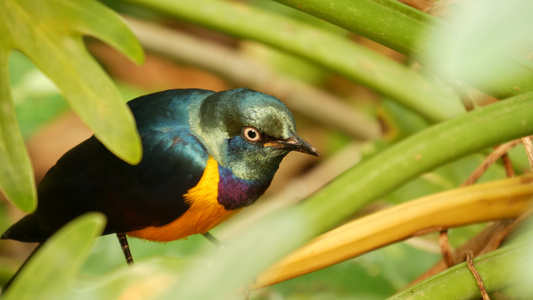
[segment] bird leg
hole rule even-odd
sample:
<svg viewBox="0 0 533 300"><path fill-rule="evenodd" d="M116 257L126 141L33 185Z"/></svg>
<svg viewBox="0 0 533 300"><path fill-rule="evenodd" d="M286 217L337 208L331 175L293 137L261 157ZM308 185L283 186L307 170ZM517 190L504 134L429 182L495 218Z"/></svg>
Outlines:
<svg viewBox="0 0 533 300"><path fill-rule="evenodd" d="M125 233L116 233L117 236L120 244L127 263L129 265L133 265L133 259L130 250L126 235Z"/></svg>
<svg viewBox="0 0 533 300"><path fill-rule="evenodd" d="M223 243L218 240L218 239L208 232L207 232L202 235L208 240L215 246L216 246L219 251L225 250L224 249Z"/></svg>

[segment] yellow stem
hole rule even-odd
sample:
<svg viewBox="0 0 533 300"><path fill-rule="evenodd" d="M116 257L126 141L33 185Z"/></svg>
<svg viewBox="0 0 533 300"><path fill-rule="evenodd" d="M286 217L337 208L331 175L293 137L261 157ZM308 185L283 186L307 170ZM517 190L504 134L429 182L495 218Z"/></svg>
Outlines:
<svg viewBox="0 0 533 300"><path fill-rule="evenodd" d="M420 198L355 220L328 232L316 238L306 245L288 256L258 276L256 282L251 285L252 289L261 288L315 271L352 258L380 247L414 236L442 230L447 228L494 220L514 218L518 216L529 208L533 201L533 174L528 174L523 176L460 188Z"/></svg>

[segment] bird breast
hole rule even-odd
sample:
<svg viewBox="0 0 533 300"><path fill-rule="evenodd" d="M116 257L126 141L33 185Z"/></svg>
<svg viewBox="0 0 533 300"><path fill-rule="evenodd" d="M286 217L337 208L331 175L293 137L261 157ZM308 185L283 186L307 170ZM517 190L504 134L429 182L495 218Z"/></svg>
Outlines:
<svg viewBox="0 0 533 300"><path fill-rule="evenodd" d="M190 235L197 234L204 234L216 226L237 213L242 208L252 204L263 194L270 184L271 178L260 181L253 181L241 179L235 176L230 169L220 166L213 157L209 156L203 175L197 185L189 190L183 197L185 202L189 205L189 209L179 217L173 221L163 226L151 226L137 231L129 232L128 235L148 240L166 242L185 238Z"/></svg>

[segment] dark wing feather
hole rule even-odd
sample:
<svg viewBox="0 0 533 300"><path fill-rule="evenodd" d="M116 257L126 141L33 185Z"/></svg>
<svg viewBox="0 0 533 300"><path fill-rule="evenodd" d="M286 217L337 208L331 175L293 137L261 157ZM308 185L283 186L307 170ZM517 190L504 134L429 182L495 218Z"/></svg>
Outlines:
<svg viewBox="0 0 533 300"><path fill-rule="evenodd" d="M203 172L204 167L196 162L198 157L207 156L199 144L192 143L187 147L180 143L176 143L167 148L162 141L173 138L176 132L158 133L154 132L148 137L143 137L143 143L151 146L145 146L144 160L137 166L131 166L115 157L93 137L78 146L65 155L48 173L39 186L39 202L37 213L41 227L48 232L53 232L70 220L88 211L96 211L104 213L108 220L105 233L134 231L149 226L158 226L166 224L177 218L189 208L183 201L183 195L198 182ZM154 136L158 136L160 143L152 146Z"/></svg>

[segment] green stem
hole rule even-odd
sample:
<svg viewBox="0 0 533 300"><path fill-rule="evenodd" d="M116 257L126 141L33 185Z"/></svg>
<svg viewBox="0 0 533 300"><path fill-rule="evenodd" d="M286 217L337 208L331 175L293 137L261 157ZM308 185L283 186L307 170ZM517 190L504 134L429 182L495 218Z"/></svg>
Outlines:
<svg viewBox="0 0 533 300"><path fill-rule="evenodd" d="M302 205L295 209L317 223L315 235L329 229L342 220L347 218L364 205L377 198L384 195L417 176L432 169L488 147L533 133L533 121L530 112L533 107L533 92L505 100L495 104L484 107L441 124L436 125L409 137L349 170L337 178L330 184L312 196Z"/></svg>
<svg viewBox="0 0 533 300"><path fill-rule="evenodd" d="M436 22L435 18L398 1L380 0L360 0L356 1L346 0L325 1L321 0L274 0L281 3L312 15L370 39L406 55L427 56L427 49L419 40L426 31L431 29L430 23Z"/></svg>
<svg viewBox="0 0 533 300"><path fill-rule="evenodd" d="M395 0L337 0L333 1L325 0L274 0L302 11L370 39L406 55L412 55L426 63L435 58L430 45L427 41L427 33L435 34L435 24L444 25L440 20L417 10ZM458 79L466 82L497 98L505 98L533 90L533 62L515 55L493 57L503 69L497 71L504 75L497 77L489 72L478 72L473 76L467 72L462 74L457 74Z"/></svg>
<svg viewBox="0 0 533 300"><path fill-rule="evenodd" d="M396 294L387 300L397 300L408 299L412 300L425 299L439 300L450 299L480 299L481 295L477 284L472 274L465 263L461 263L418 284ZM521 276L517 274L520 265L527 265L531 266L532 261L531 250L531 241L528 243L517 243L494 251L479 257L474 260L474 265L481 277L485 288L488 293L496 292L516 284L516 280Z"/></svg>
<svg viewBox="0 0 533 300"><path fill-rule="evenodd" d="M241 38L255 40L305 58L315 62L320 65L361 83L401 103L432 121L441 121L460 114L464 112L462 105L455 95L441 87L433 84L419 74L400 64L359 45L347 39L310 25L279 15L241 4L216 0L182 0L178 1L166 0L128 0L150 8L160 10L166 14L234 35Z"/></svg>

